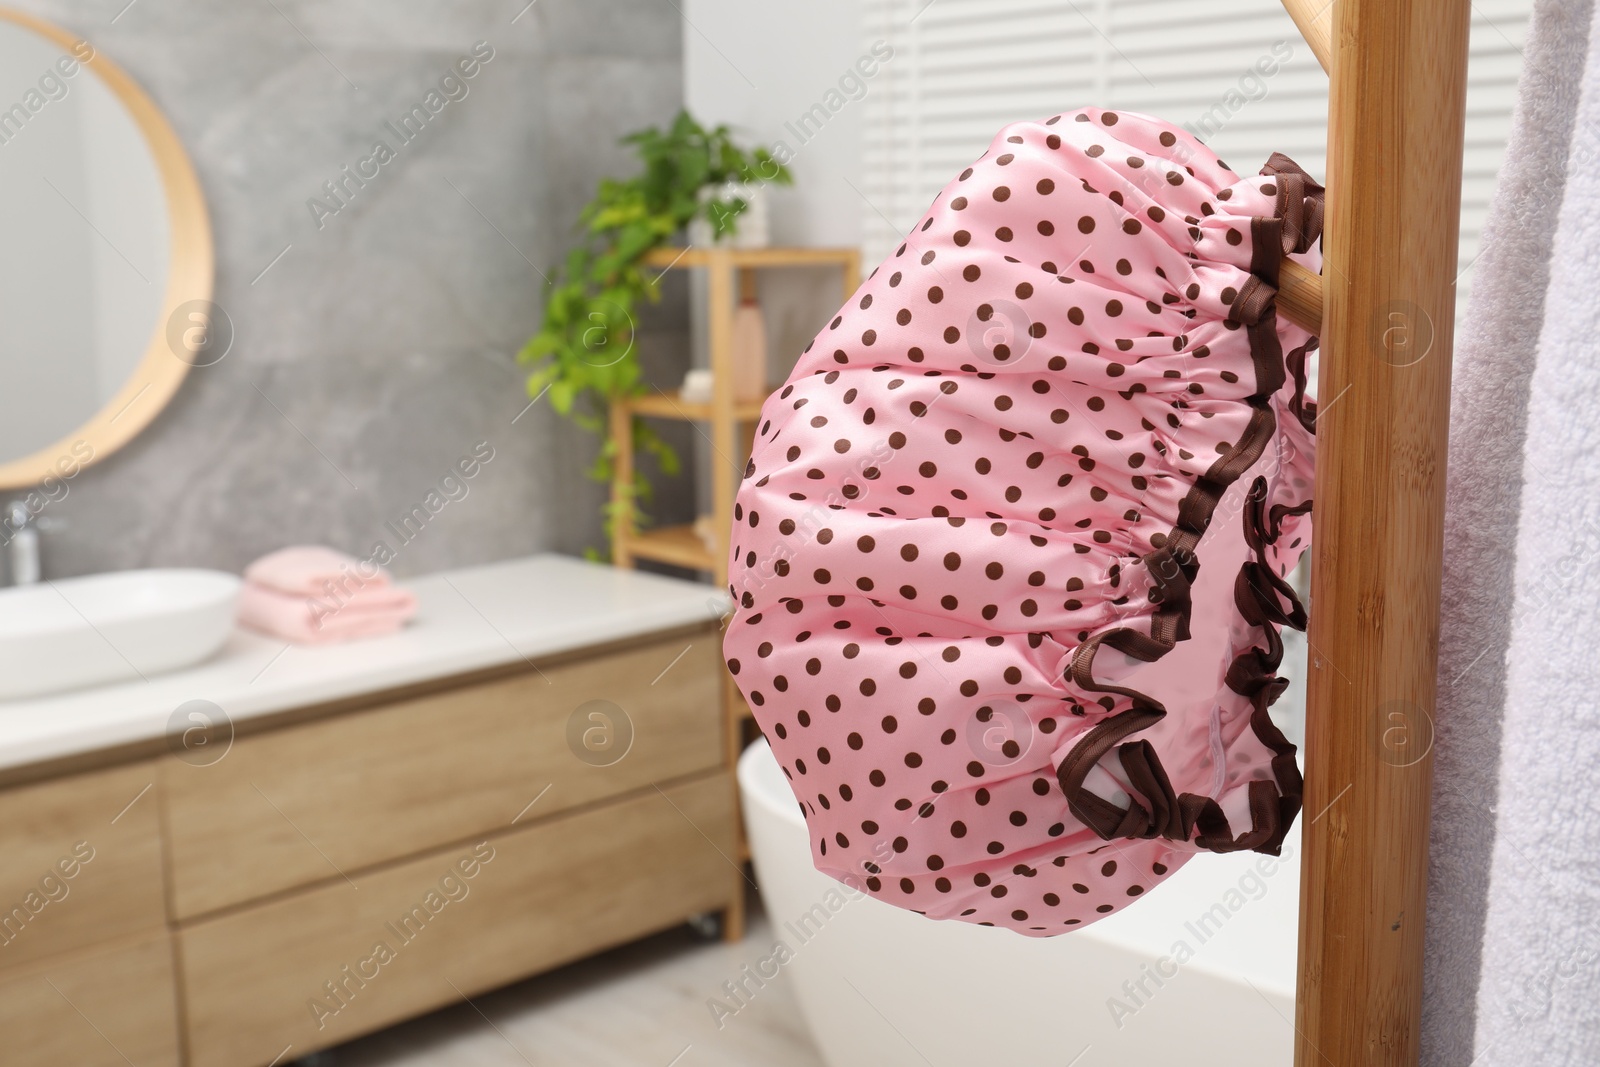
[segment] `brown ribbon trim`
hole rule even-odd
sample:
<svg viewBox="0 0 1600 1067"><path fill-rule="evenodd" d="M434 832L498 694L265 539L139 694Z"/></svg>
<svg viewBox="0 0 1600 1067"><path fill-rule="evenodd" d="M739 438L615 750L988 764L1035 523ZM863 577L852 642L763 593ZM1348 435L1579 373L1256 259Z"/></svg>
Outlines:
<svg viewBox="0 0 1600 1067"><path fill-rule="evenodd" d="M1295 389L1288 406L1306 430L1314 434L1317 415L1317 406L1315 401L1308 400L1305 394L1307 382L1307 361L1310 353L1318 348L1318 340L1314 337L1305 345L1291 351L1286 358L1287 368L1295 383Z"/></svg>
<svg viewBox="0 0 1600 1067"><path fill-rule="evenodd" d="M1088 773L1111 748L1128 735L1148 728L1164 718L1166 711L1158 704L1152 703L1147 705L1138 704L1099 723L1071 750L1058 768L1058 779L1067 797L1070 812L1106 840L1123 837L1138 838L1156 836L1151 831L1156 824L1149 811L1133 799L1125 810L1084 788L1084 782Z"/></svg>
<svg viewBox="0 0 1600 1067"><path fill-rule="evenodd" d="M1314 430L1315 404L1304 401L1305 363L1316 339L1284 356L1277 334L1275 297L1282 257L1308 250L1320 236L1324 215L1323 188L1282 153L1275 153L1261 171L1276 181L1275 217L1252 219L1252 276L1230 305L1228 319L1246 328L1256 375L1256 392L1244 401L1254 409L1241 440L1196 480L1179 505L1177 523L1162 546L1140 557L1153 579L1152 597L1161 603L1148 634L1123 626L1099 633L1076 647L1066 673L1079 689L1129 696L1133 705L1093 726L1065 756L1056 775L1073 814L1103 839L1160 837L1193 842L1201 849L1221 852L1251 849L1276 855L1301 805L1302 780L1294 760L1295 748L1271 720L1268 709L1288 683L1275 676L1284 652L1277 625L1305 628L1305 611L1292 589L1264 561L1265 546L1277 540L1284 516L1309 513L1311 502L1265 510L1266 479L1253 483L1243 519L1250 554L1235 581L1235 603L1243 619L1264 632L1267 648L1246 648L1227 669L1226 684L1252 701L1251 730L1273 754L1274 783L1256 779L1247 786L1252 827L1236 838L1217 800L1191 793L1176 796L1154 746L1145 740L1123 740L1162 721L1167 710L1144 692L1096 681L1092 664L1102 644L1145 662L1157 660L1190 635L1191 586L1200 565L1195 550L1226 490L1258 461L1277 430L1269 400L1292 375L1296 389L1289 407L1307 430ZM1114 747L1131 787L1144 797L1121 808L1084 787L1087 775Z"/></svg>

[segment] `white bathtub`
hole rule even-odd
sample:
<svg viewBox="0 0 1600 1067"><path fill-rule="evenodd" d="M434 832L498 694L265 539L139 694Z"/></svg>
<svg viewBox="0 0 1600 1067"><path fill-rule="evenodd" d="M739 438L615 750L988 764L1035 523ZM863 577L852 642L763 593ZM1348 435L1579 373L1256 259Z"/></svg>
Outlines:
<svg viewBox="0 0 1600 1067"><path fill-rule="evenodd" d="M1141 902L1078 932L1043 940L959 922L935 922L851 891L812 869L805 825L781 770L764 740L746 750L737 770L757 875L773 932L789 952L756 946L793 987L817 1045L831 1067L955 1067L968 1064L1004 1064L1008 1067L1113 1067L1170 1062L1196 1067L1284 1067L1292 1062L1299 858L1299 824L1286 841L1281 862L1253 853L1197 857Z"/></svg>

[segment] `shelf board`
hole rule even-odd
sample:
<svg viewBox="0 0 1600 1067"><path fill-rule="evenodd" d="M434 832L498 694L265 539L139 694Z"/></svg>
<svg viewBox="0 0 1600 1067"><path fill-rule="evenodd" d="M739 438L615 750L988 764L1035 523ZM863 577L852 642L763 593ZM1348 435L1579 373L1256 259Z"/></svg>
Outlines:
<svg viewBox="0 0 1600 1067"><path fill-rule="evenodd" d="M626 551L631 555L667 564L715 572L717 565L714 556L707 549L690 524L681 524L650 529L633 534L626 539Z"/></svg>
<svg viewBox="0 0 1600 1067"><path fill-rule="evenodd" d="M709 402L691 402L682 400L678 390L627 398L619 402L636 414L653 417L691 421L709 421L715 417L715 407ZM757 421L760 416L762 401L758 400L737 401L732 409L735 421L747 423Z"/></svg>
<svg viewBox="0 0 1600 1067"><path fill-rule="evenodd" d="M829 265L846 266L858 261L859 252L852 248L794 248L774 247L745 249L712 247L712 248L691 247L687 248L668 247L656 249L646 256L645 263L656 268L683 268L707 266L716 259L735 267L795 267Z"/></svg>

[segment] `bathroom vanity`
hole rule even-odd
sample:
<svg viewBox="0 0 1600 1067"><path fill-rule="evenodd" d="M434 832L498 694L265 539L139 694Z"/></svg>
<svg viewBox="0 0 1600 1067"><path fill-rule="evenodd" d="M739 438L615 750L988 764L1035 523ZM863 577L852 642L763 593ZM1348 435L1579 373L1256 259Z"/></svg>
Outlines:
<svg viewBox="0 0 1600 1067"><path fill-rule="evenodd" d="M195 668L129 683L0 704L0 1022L7 1064L273 1065L707 913L738 907L742 874L735 862L735 796L721 731L720 594L704 586L547 555L419 579L420 616L402 633L343 645L307 648L237 631L217 657Z"/></svg>

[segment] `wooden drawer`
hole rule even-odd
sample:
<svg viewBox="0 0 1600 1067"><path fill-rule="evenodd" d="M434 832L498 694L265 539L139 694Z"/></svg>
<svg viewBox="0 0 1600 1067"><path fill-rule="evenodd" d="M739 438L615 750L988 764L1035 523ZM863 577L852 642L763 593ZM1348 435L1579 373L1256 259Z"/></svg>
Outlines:
<svg viewBox="0 0 1600 1067"><path fill-rule="evenodd" d="M162 762L175 918L187 918L322 880L353 878L363 866L412 855L534 818L719 765L722 758L717 634L711 630L545 669L240 738L220 762L200 768L173 759ZM621 709L633 725L632 749L609 767L579 758L568 738L576 709L598 699ZM604 724L578 722L576 733L592 728L591 740L603 740ZM594 709L617 720L615 708L599 705Z"/></svg>
<svg viewBox="0 0 1600 1067"><path fill-rule="evenodd" d="M128 1067L177 1067L179 1057L171 942L164 930L125 940L117 949L40 963L0 980L0 1059L10 1067Z"/></svg>
<svg viewBox="0 0 1600 1067"><path fill-rule="evenodd" d="M669 926L692 914L726 907L737 884L730 863L734 837L733 786L725 773L717 773L506 832L357 876L358 889L341 880L215 918L199 920L178 932L191 1067L245 1067L297 1056ZM473 875L458 873L463 861Z"/></svg>
<svg viewBox="0 0 1600 1067"><path fill-rule="evenodd" d="M144 762L0 791L0 982L17 966L136 932L162 928L164 913L155 764Z"/></svg>

